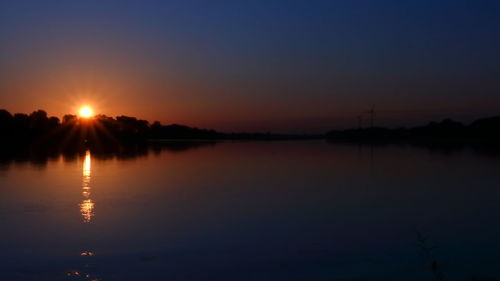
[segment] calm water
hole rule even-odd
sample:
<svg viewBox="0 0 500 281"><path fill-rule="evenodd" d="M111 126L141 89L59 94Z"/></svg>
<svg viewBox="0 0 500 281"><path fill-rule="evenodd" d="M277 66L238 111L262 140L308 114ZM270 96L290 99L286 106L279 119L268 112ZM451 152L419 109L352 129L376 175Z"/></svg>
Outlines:
<svg viewBox="0 0 500 281"><path fill-rule="evenodd" d="M183 146L128 153L100 155L90 152L73 155L52 155L48 158L27 156L0 163L0 280L374 280L433 280L426 256L418 245L417 231L429 237L429 245L437 245L432 258L442 262L446 280L468 280L473 276L500 277L500 158L482 155L466 149L450 153L403 146L377 147L329 144L323 141L293 141L289 142L223 142L209 145Z"/></svg>

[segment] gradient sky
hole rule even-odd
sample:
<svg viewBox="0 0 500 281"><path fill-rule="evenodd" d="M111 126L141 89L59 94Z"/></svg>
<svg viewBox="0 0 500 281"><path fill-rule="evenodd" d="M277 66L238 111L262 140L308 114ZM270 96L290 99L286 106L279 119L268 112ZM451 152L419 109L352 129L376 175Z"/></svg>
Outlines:
<svg viewBox="0 0 500 281"><path fill-rule="evenodd" d="M13 112L29 112L41 108L56 116L75 112L78 105L86 103L94 106L99 113L114 116L123 114L166 123L179 123L228 131L320 132L331 128L357 125L356 117L373 106L377 112L377 124L393 126L424 123L432 119L451 117L464 121L500 113L500 1L421 0L409 1L358 0L332 1L219 1L101 1L0 0L0 107Z"/></svg>

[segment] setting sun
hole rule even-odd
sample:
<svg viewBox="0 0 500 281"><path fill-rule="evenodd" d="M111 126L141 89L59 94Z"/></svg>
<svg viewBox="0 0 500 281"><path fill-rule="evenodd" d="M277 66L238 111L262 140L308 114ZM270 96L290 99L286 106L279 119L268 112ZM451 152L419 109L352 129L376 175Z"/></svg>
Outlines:
<svg viewBox="0 0 500 281"><path fill-rule="evenodd" d="M86 106L85 106L81 108L79 112L80 116L80 117L84 118L88 118L92 117L93 113L93 111L90 107Z"/></svg>

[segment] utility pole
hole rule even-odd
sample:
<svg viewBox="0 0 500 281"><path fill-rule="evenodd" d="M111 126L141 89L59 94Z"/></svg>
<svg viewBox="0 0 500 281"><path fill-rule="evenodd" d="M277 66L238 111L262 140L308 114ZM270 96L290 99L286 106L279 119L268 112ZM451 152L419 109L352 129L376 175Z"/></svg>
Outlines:
<svg viewBox="0 0 500 281"><path fill-rule="evenodd" d="M372 130L374 126L374 121L375 111L373 105L370 111L369 110L370 118L370 123Z"/></svg>
<svg viewBox="0 0 500 281"><path fill-rule="evenodd" d="M362 127L362 117L363 116L359 115L357 117L358 126L358 130L360 130Z"/></svg>

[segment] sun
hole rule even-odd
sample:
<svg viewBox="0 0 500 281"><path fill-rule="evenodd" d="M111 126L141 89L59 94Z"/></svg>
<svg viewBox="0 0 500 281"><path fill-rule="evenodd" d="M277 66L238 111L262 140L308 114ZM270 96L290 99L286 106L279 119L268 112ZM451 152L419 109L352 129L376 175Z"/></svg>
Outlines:
<svg viewBox="0 0 500 281"><path fill-rule="evenodd" d="M80 116L80 117L85 118L89 118L93 116L93 112L92 108L91 108L87 106L82 106L84 107L81 107L79 112Z"/></svg>

